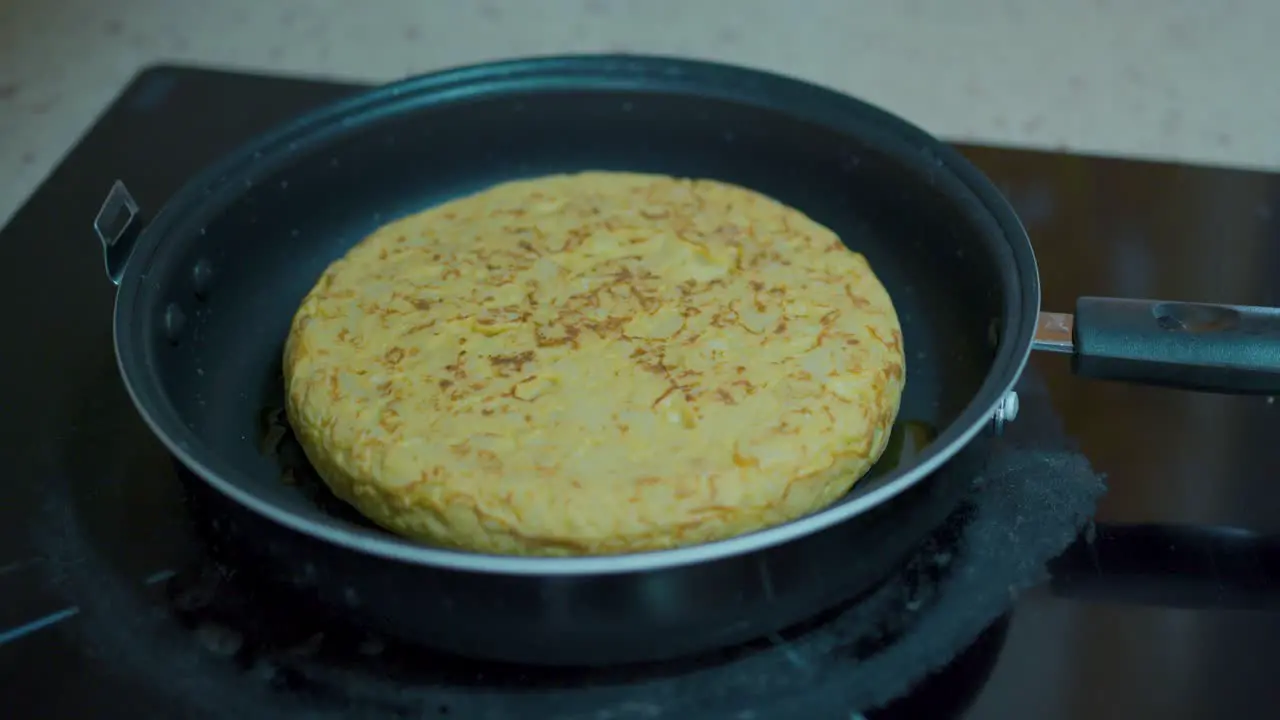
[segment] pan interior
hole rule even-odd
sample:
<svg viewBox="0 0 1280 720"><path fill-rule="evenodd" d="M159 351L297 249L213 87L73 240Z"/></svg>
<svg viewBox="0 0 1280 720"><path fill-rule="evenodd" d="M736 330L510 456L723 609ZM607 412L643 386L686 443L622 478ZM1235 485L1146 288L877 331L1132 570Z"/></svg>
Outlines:
<svg viewBox="0 0 1280 720"><path fill-rule="evenodd" d="M953 424L977 394L995 358L992 325L1005 318L1009 247L987 210L927 146L870 120L860 127L856 116L836 129L793 112L690 94L622 89L585 92L547 90L477 96L364 115L315 137L269 149L210 184L203 200L168 208L163 241L149 256L147 276L130 310L151 386L201 443L191 452L214 468L235 468L243 478L230 477L256 496L314 521L352 527L352 516L323 511L299 487L282 482L278 460L261 449L264 410L281 406L280 354L291 316L326 265L379 225L402 215L509 179L585 169L631 170L720 179L753 188L799 209L837 232L851 248L864 254L892 296L903 326L908 376L900 418L942 431ZM850 497L870 492L892 478L884 469L856 485ZM174 312L185 320L175 332Z"/></svg>

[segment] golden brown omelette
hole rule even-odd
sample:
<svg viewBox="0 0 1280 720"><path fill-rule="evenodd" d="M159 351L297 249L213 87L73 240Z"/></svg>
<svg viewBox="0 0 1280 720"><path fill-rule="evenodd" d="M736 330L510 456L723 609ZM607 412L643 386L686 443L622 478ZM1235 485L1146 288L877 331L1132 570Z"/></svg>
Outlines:
<svg viewBox="0 0 1280 720"><path fill-rule="evenodd" d="M493 554L588 555L656 550L726 538L804 516L839 499L883 453L904 385L903 336L890 298L862 256L846 248L834 233L798 212L754 191L716 181L614 172L589 172L509 182L387 224L327 268L294 317L284 356L288 417L311 463L335 494L394 533L437 545Z"/></svg>

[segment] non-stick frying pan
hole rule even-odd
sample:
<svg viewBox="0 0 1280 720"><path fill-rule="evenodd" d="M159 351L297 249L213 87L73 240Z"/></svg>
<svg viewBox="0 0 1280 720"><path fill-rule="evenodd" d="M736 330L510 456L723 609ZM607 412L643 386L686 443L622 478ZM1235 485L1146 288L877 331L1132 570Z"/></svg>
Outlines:
<svg viewBox="0 0 1280 720"><path fill-rule="evenodd" d="M547 664L603 663L665 658L766 635L852 597L884 576L953 509L982 466L986 441L1017 413L1013 387L1036 343L1073 353L1080 374L1217 391L1280 392L1280 310L1082 298L1072 316L1041 314L1037 269L1029 239L1005 200L977 170L938 140L890 114L838 93L777 75L709 63L659 58L599 56L521 60L460 69L399 82L306 115L240 149L184 186L147 224L121 182L112 189L96 222L110 275L118 285L114 338L122 377L143 419L192 476L192 496L214 519L219 539L254 554L255 563L345 614L399 636L472 656ZM262 415L281 404L280 353L291 315L323 269L353 243L389 219L506 179L582 169L625 169L721 179L758 189L813 216L866 256L892 295L903 325L908 374L901 419L937 428L937 438L916 456L878 468L838 504L798 521L722 542L655 553L566 559L498 557L435 549L392 537L282 477L278 455L262 451Z"/></svg>

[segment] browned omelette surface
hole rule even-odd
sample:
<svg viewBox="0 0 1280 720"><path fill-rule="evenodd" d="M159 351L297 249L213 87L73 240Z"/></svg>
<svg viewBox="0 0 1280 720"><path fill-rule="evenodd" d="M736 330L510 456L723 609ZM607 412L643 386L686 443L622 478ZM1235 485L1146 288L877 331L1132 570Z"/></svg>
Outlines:
<svg viewBox="0 0 1280 720"><path fill-rule="evenodd" d="M713 181L624 173L590 172L506 183L383 226L328 268L296 313L284 357L288 416L309 459L333 492L386 529L433 544L494 554L549 555L610 554L660 549L721 539L795 519L832 503L869 469L885 448L905 381L901 331L891 300L862 256L847 249L832 232L793 209L748 189Z"/></svg>

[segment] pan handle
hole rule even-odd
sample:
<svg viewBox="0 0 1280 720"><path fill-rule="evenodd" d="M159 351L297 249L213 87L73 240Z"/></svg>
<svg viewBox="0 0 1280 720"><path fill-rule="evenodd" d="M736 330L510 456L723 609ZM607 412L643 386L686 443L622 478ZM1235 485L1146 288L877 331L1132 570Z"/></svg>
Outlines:
<svg viewBox="0 0 1280 720"><path fill-rule="evenodd" d="M1073 371L1080 376L1219 393L1280 395L1280 308L1092 297L1079 298L1075 314L1041 313L1033 348L1072 354Z"/></svg>
<svg viewBox="0 0 1280 720"><path fill-rule="evenodd" d="M138 205L122 181L116 179L94 219L93 228L102 244L107 275L114 284L118 285L131 255L137 238L144 224Z"/></svg>

